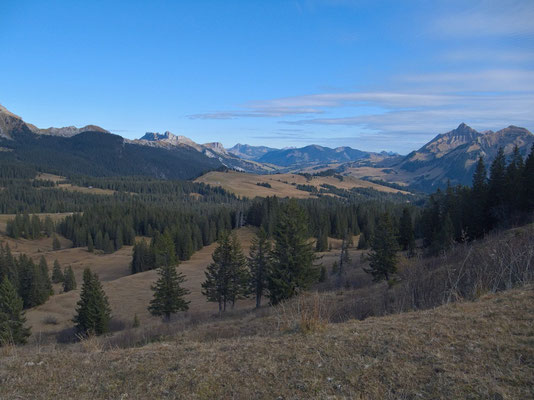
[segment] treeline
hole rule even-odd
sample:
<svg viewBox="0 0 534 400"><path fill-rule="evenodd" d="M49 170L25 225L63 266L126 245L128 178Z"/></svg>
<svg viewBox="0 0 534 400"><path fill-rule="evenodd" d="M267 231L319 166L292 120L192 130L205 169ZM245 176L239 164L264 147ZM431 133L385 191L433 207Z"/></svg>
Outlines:
<svg viewBox="0 0 534 400"><path fill-rule="evenodd" d="M387 212L391 217L393 226L400 236L405 236L400 234L404 220L404 226L407 226L407 218L411 223L410 227L412 236L416 230L413 224L419 211L415 205L409 205L387 201L373 200L353 203L330 197L301 200L297 202L303 207L308 223L307 233L311 236L317 237L320 243L325 244L327 237L342 239L349 235L360 235L359 248L368 249L368 242L373 235L380 218ZM272 197L255 200L247 210L246 219L247 223L257 227L262 227L271 237L278 222L281 208L287 201ZM320 251L327 251L326 244L316 250Z"/></svg>
<svg viewBox="0 0 534 400"><path fill-rule="evenodd" d="M14 219L7 221L6 230L7 235L16 239L21 237L27 239L37 239L43 236L51 237L55 231L55 224L50 216L46 216L43 222L36 214L31 217L27 214L17 214Z"/></svg>
<svg viewBox="0 0 534 400"><path fill-rule="evenodd" d="M421 216L420 224L425 245L431 254L436 254L450 247L452 243L471 240L483 237L486 233L498 227L510 226L516 223L523 223L529 219L534 208L534 147L525 161L516 147L512 155L507 160L502 147L489 168L489 177L483 158L479 159L474 173L472 187L468 187L460 185L453 187L449 185L445 191L439 190L432 194Z"/></svg>
<svg viewBox="0 0 534 400"><path fill-rule="evenodd" d="M116 204L112 203L87 209L83 214L74 214L65 218L58 226L58 232L72 240L75 247L88 246L90 252L92 248L110 252L120 249L124 245L133 245L136 236L145 236L153 238L153 244L157 242L158 236L165 234L171 237L174 244L176 253L181 260L189 259L194 252L218 239L223 231L230 230L242 223L239 210L235 210L223 205L209 204L178 208L167 206L155 207L146 205L138 201L132 200L128 203ZM134 260L139 253L144 255L138 259L147 261L139 264L133 263L132 272L138 272L154 268L151 256L145 255L152 251L144 248L143 241L134 246Z"/></svg>
<svg viewBox="0 0 534 400"><path fill-rule="evenodd" d="M174 246L174 253L179 260L188 260L194 252L209 244L221 238L223 233L242 225L244 220L240 217L241 213L224 207L220 207L203 213L179 213L175 211L161 212L151 223L147 221L140 221L140 227L139 235L152 237L149 245L144 239L135 244L133 251L133 257L131 266L132 274L156 268L158 264L156 255L163 244L170 241Z"/></svg>
<svg viewBox="0 0 534 400"><path fill-rule="evenodd" d="M220 187L213 187L205 184L188 181L166 180L160 180L153 178L131 176L121 177L101 178L82 176L69 178L68 182L78 186L99 188L112 190L120 192L134 193L142 195L170 195L176 198L182 198L187 195L196 194L203 196L203 201L220 201L221 197L229 199L233 199L236 197Z"/></svg>

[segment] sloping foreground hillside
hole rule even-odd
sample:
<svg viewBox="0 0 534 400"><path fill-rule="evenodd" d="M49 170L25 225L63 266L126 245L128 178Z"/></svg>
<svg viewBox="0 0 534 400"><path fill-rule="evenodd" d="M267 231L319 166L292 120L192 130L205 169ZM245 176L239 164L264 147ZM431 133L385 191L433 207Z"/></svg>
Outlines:
<svg viewBox="0 0 534 400"><path fill-rule="evenodd" d="M166 342L152 344L139 348L109 350L103 351L87 342L83 345L41 349L19 348L3 349L0 361L0 397L32 399L66 398L87 399L140 399L145 398L230 399L295 399L324 398L388 399L534 399L534 287L528 286L483 297L479 301L452 304L429 310L329 325L322 330L307 334L278 332L268 335L210 341L194 338L206 337L190 332Z"/></svg>

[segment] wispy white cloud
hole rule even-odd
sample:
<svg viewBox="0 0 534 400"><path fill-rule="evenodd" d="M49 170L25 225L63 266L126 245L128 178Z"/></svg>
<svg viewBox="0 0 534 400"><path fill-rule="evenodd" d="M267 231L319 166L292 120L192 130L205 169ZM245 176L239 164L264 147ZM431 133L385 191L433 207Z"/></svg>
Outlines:
<svg viewBox="0 0 534 400"><path fill-rule="evenodd" d="M474 2L465 2L462 10L455 9L449 13L429 20L429 28L431 32L438 36L447 37L479 37L498 36L522 38L529 37L534 37L534 2L530 0L525 0L519 1L515 0L505 1L507 0L495 1L486 0Z"/></svg>
<svg viewBox="0 0 534 400"><path fill-rule="evenodd" d="M353 141L347 139L347 143L375 146L397 142L394 147L407 150L428 141L432 136L451 130L463 121L478 130L497 129L514 124L533 130L534 123L534 70L507 69L472 72L450 72L399 76L392 86L397 90L332 93L322 93L262 100L247 103L239 111L197 115L190 118L219 119L257 117L270 118L287 126L307 126L308 132L279 130L260 138L286 140L294 142L308 142L323 143L333 138L324 136L325 129L338 129L343 134L352 132Z"/></svg>

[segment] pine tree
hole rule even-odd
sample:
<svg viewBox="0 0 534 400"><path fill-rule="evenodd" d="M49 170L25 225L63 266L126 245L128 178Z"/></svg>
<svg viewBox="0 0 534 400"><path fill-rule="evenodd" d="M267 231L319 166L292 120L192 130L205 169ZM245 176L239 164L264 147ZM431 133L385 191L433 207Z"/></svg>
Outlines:
<svg viewBox="0 0 534 400"><path fill-rule="evenodd" d="M0 283L0 346L8 344L25 344L30 334L30 329L23 326L26 322L23 311L23 302L17 293L15 288L5 275Z"/></svg>
<svg viewBox="0 0 534 400"><path fill-rule="evenodd" d="M52 275L52 282L58 284L56 283L60 283L64 282L65 278L62 271L60 267L59 261L56 259L54 263Z"/></svg>
<svg viewBox="0 0 534 400"><path fill-rule="evenodd" d="M251 291L255 294L256 300L256 308L261 307L261 300L264 293L267 289L268 283L268 278L271 266L271 257L270 259L271 246L267 234L261 226L253 240L250 249L250 253L248 262L249 264L251 280Z"/></svg>
<svg viewBox="0 0 534 400"><path fill-rule="evenodd" d="M412 218L410 212L408 208L404 208L402 216L400 220L399 227L399 243L403 251L407 251L410 255L414 253L415 247L415 237L412 222Z"/></svg>
<svg viewBox="0 0 534 400"><path fill-rule="evenodd" d="M55 228L54 223L51 218L51 217L47 215L45 219L44 226L45 233L47 237L51 237L53 235Z"/></svg>
<svg viewBox="0 0 534 400"><path fill-rule="evenodd" d="M365 232L362 231L360 234L357 248L360 250L367 249L369 246L367 240L367 238Z"/></svg>
<svg viewBox="0 0 534 400"><path fill-rule="evenodd" d="M53 290L52 285L49 274L48 266L45 258L41 255L39 266L39 279L44 299L43 302L47 300L49 296L53 294Z"/></svg>
<svg viewBox="0 0 534 400"><path fill-rule="evenodd" d="M434 239L431 246L430 251L432 255L437 255L450 249L454 242L454 227L451 219L449 214L447 213L440 224Z"/></svg>
<svg viewBox="0 0 534 400"><path fill-rule="evenodd" d="M274 234L274 248L272 254L272 272L269 277L269 296L271 304L276 304L297 294L309 288L312 283L316 282L319 274L318 268L313 265L315 258L313 246L309 239L306 213L295 200L291 200L282 208Z"/></svg>
<svg viewBox="0 0 534 400"><path fill-rule="evenodd" d="M88 252L91 252L91 254L94 250L94 245L92 237L93 236L89 233L88 232L87 241Z"/></svg>
<svg viewBox="0 0 534 400"><path fill-rule="evenodd" d="M95 248L99 250L103 250L104 248L104 246L102 232L99 230L96 235L94 244Z"/></svg>
<svg viewBox="0 0 534 400"><path fill-rule="evenodd" d="M325 266L321 266L320 271L319 279L318 279L321 283L326 281L327 277L327 270Z"/></svg>
<svg viewBox="0 0 534 400"><path fill-rule="evenodd" d="M324 228L325 227L321 228L317 237L316 246L315 250L318 252L324 252L328 250L328 237L326 229Z"/></svg>
<svg viewBox="0 0 534 400"><path fill-rule="evenodd" d="M209 301L218 303L220 312L226 311L226 307L229 302L233 306L237 299L245 297L248 292L248 283L250 279L247 273L246 266L246 260L236 236L223 233L218 246L215 250L212 256L213 261L208 267L205 273L206 277L206 281L202 284L203 293Z"/></svg>
<svg viewBox="0 0 534 400"><path fill-rule="evenodd" d="M60 250L61 249L61 245L59 240L57 236L54 235L52 246L54 251L56 250Z"/></svg>
<svg viewBox="0 0 534 400"><path fill-rule="evenodd" d="M65 268L63 273L64 277L63 286L63 292L68 292L72 290L75 290L77 286L74 273L71 266Z"/></svg>
<svg viewBox="0 0 534 400"><path fill-rule="evenodd" d="M83 279L83 285L81 290L80 299L77 304L76 315L73 321L78 332L84 335L100 335L107 332L109 328L109 322L111 318L111 310L109 306L108 300L102 287L97 275L92 273L88 268L84 270Z"/></svg>
<svg viewBox="0 0 534 400"><path fill-rule="evenodd" d="M372 275L375 282L384 279L388 282L392 275L396 273L397 269L397 255L398 245L390 217L388 213L385 213L380 219L371 241L371 251L369 254L369 268L364 268L364 271Z"/></svg>
<svg viewBox="0 0 534 400"><path fill-rule="evenodd" d="M151 314L157 316L162 316L164 321L169 321L172 313L173 314L179 311L184 311L188 310L190 302L185 300L184 297L191 292L181 286L185 280L184 275L177 272L176 265L168 264L165 259L165 264L161 265L158 270L159 277L155 285L151 286L154 292L154 296L150 303L148 309Z"/></svg>
<svg viewBox="0 0 534 400"><path fill-rule="evenodd" d="M507 190L506 175L506 160L503 148L501 147L492 163L490 170L489 187L488 192L488 198L492 221L492 228L499 221L504 221L506 216L505 204L507 195L506 190Z"/></svg>
<svg viewBox="0 0 534 400"><path fill-rule="evenodd" d="M133 328L136 328L140 326L140 321L137 314L135 314L134 317L132 325Z"/></svg>
<svg viewBox="0 0 534 400"><path fill-rule="evenodd" d="M483 157L480 156L473 176L471 202L471 222L469 228L472 238L482 237L489 227L488 196L488 185L487 172Z"/></svg>
<svg viewBox="0 0 534 400"><path fill-rule="evenodd" d="M528 212L534 210L534 145L533 143L531 151L525 161L522 176L521 206L523 210Z"/></svg>

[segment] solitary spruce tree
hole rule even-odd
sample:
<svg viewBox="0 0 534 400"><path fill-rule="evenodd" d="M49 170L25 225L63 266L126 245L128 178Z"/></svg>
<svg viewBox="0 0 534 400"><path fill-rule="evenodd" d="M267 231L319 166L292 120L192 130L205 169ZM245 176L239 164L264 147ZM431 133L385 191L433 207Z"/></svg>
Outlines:
<svg viewBox="0 0 534 400"><path fill-rule="evenodd" d="M57 236L54 235L53 240L52 247L53 245L53 250L59 250L61 249L61 245Z"/></svg>
<svg viewBox="0 0 534 400"><path fill-rule="evenodd" d="M400 220L399 229L399 243L404 251L408 251L408 255L412 255L415 249L415 239L413 227L412 222L412 218L410 212L408 208L404 208L402 216Z"/></svg>
<svg viewBox="0 0 534 400"><path fill-rule="evenodd" d="M84 270L82 291L81 289L80 299L77 304L76 315L73 320L78 332L84 335L100 335L107 332L109 327L109 322L111 318L111 311L107 297L96 274L93 274L89 268Z"/></svg>
<svg viewBox="0 0 534 400"><path fill-rule="evenodd" d="M190 301L186 301L183 297L191 292L181 286L185 280L184 275L177 272L175 265L161 265L158 270L159 278L156 283L152 288L154 292L154 296L150 303L148 309L151 314L157 316L162 316L164 321L170 321L171 315L179 311L184 311L188 310Z"/></svg>
<svg viewBox="0 0 534 400"><path fill-rule="evenodd" d="M0 283L0 346L8 344L25 344L30 333L30 329L23 326L26 322L23 311L23 302L17 293L14 287L7 278L5 275Z"/></svg>
<svg viewBox="0 0 534 400"><path fill-rule="evenodd" d="M65 268L63 274L64 278L63 285L63 292L67 292L76 289L77 286L75 278L74 273L71 266Z"/></svg>
<svg viewBox="0 0 534 400"><path fill-rule="evenodd" d="M387 282L396 271L398 243L395 237L394 231L389 214L385 213L380 219L371 241L371 251L368 256L370 263L369 268L365 268L364 271L372 275L374 281L379 281L385 279Z"/></svg>
<svg viewBox="0 0 534 400"><path fill-rule="evenodd" d="M269 277L269 296L271 304L276 304L295 295L307 289L319 278L319 269L313 264L316 258L314 252L313 246L309 239L306 214L294 199L283 207L274 234L274 248L272 254L272 271Z"/></svg>
<svg viewBox="0 0 534 400"><path fill-rule="evenodd" d="M58 283L64 282L65 278L62 271L60 267L59 261L56 259L54 263L52 274L52 282L57 284Z"/></svg>
<svg viewBox="0 0 534 400"><path fill-rule="evenodd" d="M268 286L268 278L271 266L271 256L270 258L271 246L267 234L261 226L255 238L253 238L250 250L249 260L249 264L251 280L251 291L255 294L256 300L256 308L261 307L261 300Z"/></svg>

